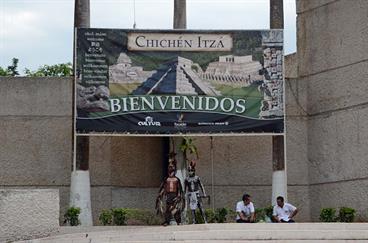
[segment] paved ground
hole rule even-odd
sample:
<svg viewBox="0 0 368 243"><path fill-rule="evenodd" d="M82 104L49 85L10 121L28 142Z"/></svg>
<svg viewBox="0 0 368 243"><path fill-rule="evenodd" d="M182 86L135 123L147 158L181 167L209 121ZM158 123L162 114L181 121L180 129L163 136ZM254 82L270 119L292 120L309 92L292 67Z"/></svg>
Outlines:
<svg viewBox="0 0 368 243"><path fill-rule="evenodd" d="M47 238L24 241L21 243L98 243L109 242L113 243L122 242L197 242L201 243L210 242L283 242L288 243L294 242L298 243L355 242L368 242L368 223L352 223L348 224L340 223L305 223L283 224L259 223L257 224L218 224L196 225L174 226L165 227L159 226L152 227L146 226L99 227L61 227L58 234Z"/></svg>

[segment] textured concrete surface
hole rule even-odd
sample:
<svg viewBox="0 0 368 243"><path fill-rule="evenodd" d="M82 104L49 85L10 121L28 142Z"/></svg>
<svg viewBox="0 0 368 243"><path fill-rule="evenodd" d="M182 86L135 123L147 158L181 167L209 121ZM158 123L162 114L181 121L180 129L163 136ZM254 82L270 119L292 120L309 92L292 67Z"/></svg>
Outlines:
<svg viewBox="0 0 368 243"><path fill-rule="evenodd" d="M240 201L242 196L245 192L250 194L252 196L252 200L254 204L255 208L259 208L269 206L271 203L271 193L272 188L271 185L264 185L266 186L258 185L253 185L249 185L237 186L214 186L214 197L212 197L211 189L212 188L208 187L209 195L211 195L211 199L214 204L215 208L219 208L224 207L234 210L237 202ZM207 205L206 206L207 208L211 208Z"/></svg>
<svg viewBox="0 0 368 243"><path fill-rule="evenodd" d="M362 205L366 200L366 182L368 175L368 167L366 160L368 155L367 148L368 123L366 118L367 108L367 77L368 53L364 50L368 50L368 44L366 40L368 36L367 26L368 18L368 1L362 0L351 1L347 0L328 0L318 1L297 0L298 20L298 50L297 54L299 75L298 81L306 86L308 98L307 107L308 118L307 123L307 143L310 210L312 220L317 220L321 209L325 207L338 207L345 206L357 209L358 220L367 220L366 207Z"/></svg>
<svg viewBox="0 0 368 243"><path fill-rule="evenodd" d="M2 140L0 148L0 163L2 167L0 171L0 185L15 186L32 186L34 185L43 186L47 185L52 186L64 185L69 184L71 167L72 154L71 135L72 128L71 121L71 117L59 117L55 118L39 117L4 117L0 116L0 136Z"/></svg>
<svg viewBox="0 0 368 243"><path fill-rule="evenodd" d="M70 228L62 228L60 233L65 234L31 241L27 243L50 242L56 243L67 242L166 242L264 242L301 242L305 243L310 242L346 242L366 242L368 238L367 234L368 224L336 224L332 223L326 224L310 224L306 223L284 224L274 224L260 223L258 224L219 224L193 225L162 227L104 227L82 228L78 227Z"/></svg>
<svg viewBox="0 0 368 243"><path fill-rule="evenodd" d="M197 173L201 178L204 184L207 194L211 196L211 201L215 207L223 207L234 208L237 201L239 201L244 193L249 193L253 198L254 203L258 207L263 207L269 205L271 201L272 165L272 160L271 155L272 145L271 137L259 137L254 136L250 137L213 137L213 173L210 153L211 141L209 137L195 138L194 141L198 148L200 158L197 164Z"/></svg>
<svg viewBox="0 0 368 243"><path fill-rule="evenodd" d="M368 32L365 25L368 21L368 17L366 13L368 6L368 1L364 0L338 0L326 5L322 5L307 12L304 12L298 15L297 28L299 29L297 37L297 48L299 67L299 75L304 76L313 74L359 62L367 59L366 52L362 50L368 50L368 42L363 40L368 39ZM309 0L300 0L297 2L309 2Z"/></svg>
<svg viewBox="0 0 368 243"><path fill-rule="evenodd" d="M213 137L213 163L214 185L219 186L226 185L230 186L263 185L271 185L272 177L272 157L271 159L272 144L271 137L265 136L251 136L247 137ZM211 162L210 150L211 142L209 137L203 137L199 138L195 138L194 142L198 147L200 159L199 159L197 167L197 173L203 180L205 184L211 184L212 165Z"/></svg>
<svg viewBox="0 0 368 243"><path fill-rule="evenodd" d="M310 201L310 187L306 185L305 186L299 185L290 185L289 183L288 188L288 202L297 207L298 209L298 213L295 217L296 222L311 222L312 220L311 216ZM313 222L319 222L319 220L315 218ZM321 210L317 209L319 213L319 211Z"/></svg>
<svg viewBox="0 0 368 243"><path fill-rule="evenodd" d="M368 141L368 129L367 116L368 108L361 108L357 109L337 112L327 116L320 116L310 119L308 127L309 135L309 150L314 152L309 154L310 168L310 183L317 183L330 182L349 179L368 177L368 165L366 159L368 155L367 149Z"/></svg>
<svg viewBox="0 0 368 243"><path fill-rule="evenodd" d="M287 176L288 184L295 185L293 184L304 185L308 184L308 147L307 149L308 141L308 133L307 128L308 124L308 120L306 111L307 107L307 85L298 79L293 78L289 78L286 76L285 84L286 112L286 144ZM289 55L285 59L286 64L289 60ZM295 56L291 56L291 60L295 59ZM294 63L294 69L298 69L297 68Z"/></svg>
<svg viewBox="0 0 368 243"><path fill-rule="evenodd" d="M355 106L368 101L367 92L368 88L368 84L366 81L368 78L368 55L366 55L367 61L362 62L337 69L328 71L318 74L302 78L300 82L308 84L308 110L309 114L317 114L334 110L342 109L348 107Z"/></svg>
<svg viewBox="0 0 368 243"><path fill-rule="evenodd" d="M347 181L339 181L334 183L322 184L315 184L310 186L311 213L311 217L313 221L318 221L320 210L321 208L332 207L336 208L345 207L352 207L357 210L356 215L357 213L356 221L366 222L368 217L368 213L367 206L368 196L366 188L368 187L368 178L364 179L359 179Z"/></svg>
<svg viewBox="0 0 368 243"><path fill-rule="evenodd" d="M285 88L286 110L286 158L287 162L286 166L288 190L288 201L294 205L299 209L299 212L295 219L298 221L310 221L310 207L309 182L309 170L308 147L308 128L307 105L309 100L307 83L298 78L298 69L297 54L293 54L285 57Z"/></svg>
<svg viewBox="0 0 368 243"><path fill-rule="evenodd" d="M112 172L111 165L111 137L90 137L89 141L90 145L89 152L90 152L89 159L89 167L91 179L91 186L110 186L112 182L111 177Z"/></svg>
<svg viewBox="0 0 368 243"><path fill-rule="evenodd" d="M120 207L136 208L140 208L154 210L155 206L155 202L157 195L158 191L158 187L150 188L130 188L116 187L111 188L112 200L111 204L113 208Z"/></svg>
<svg viewBox="0 0 368 243"><path fill-rule="evenodd" d="M102 210L106 209L108 210L112 208L112 193L111 186L92 186L91 189L91 193L92 213L93 221L94 225L99 225L99 216Z"/></svg>
<svg viewBox="0 0 368 243"><path fill-rule="evenodd" d="M0 242L7 242L22 239L27 239L39 237L44 237L56 232L59 228L59 194L58 190L46 189L21 190L9 189L0 189Z"/></svg>
<svg viewBox="0 0 368 243"><path fill-rule="evenodd" d="M296 10L298 14L318 8L335 2L339 0L299 0L297 1L296 2Z"/></svg>
<svg viewBox="0 0 368 243"><path fill-rule="evenodd" d="M285 78L289 79L293 79L298 78L298 63L297 54L295 53L294 53L284 56L284 64L285 62L284 72Z"/></svg>
<svg viewBox="0 0 368 243"><path fill-rule="evenodd" d="M73 93L71 92L72 86L71 78L59 78L55 77L51 78L47 78L7 77L0 77L0 83L1 87L0 92L0 117L5 116L42 116L51 117L49 116L63 117L72 115L72 97Z"/></svg>
<svg viewBox="0 0 368 243"><path fill-rule="evenodd" d="M69 184L70 178L70 170L72 155L72 148L71 144L72 138L72 98L72 84L71 79L61 78L9 78L1 77L0 82L0 136L2 140L0 148L0 163L3 167L0 171L0 185L13 186L61 186Z"/></svg>
<svg viewBox="0 0 368 243"><path fill-rule="evenodd" d="M161 138L153 137L113 137L111 140L111 181L113 186L134 187L158 187L160 184L162 175L163 159L163 147Z"/></svg>

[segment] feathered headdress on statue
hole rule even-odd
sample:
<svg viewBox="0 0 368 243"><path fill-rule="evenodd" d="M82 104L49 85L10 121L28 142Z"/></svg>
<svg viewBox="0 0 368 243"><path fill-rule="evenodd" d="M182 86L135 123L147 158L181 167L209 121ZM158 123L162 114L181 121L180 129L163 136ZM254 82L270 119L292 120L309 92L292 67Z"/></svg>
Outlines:
<svg viewBox="0 0 368 243"><path fill-rule="evenodd" d="M189 164L188 170L195 170L196 164L196 160L192 159Z"/></svg>

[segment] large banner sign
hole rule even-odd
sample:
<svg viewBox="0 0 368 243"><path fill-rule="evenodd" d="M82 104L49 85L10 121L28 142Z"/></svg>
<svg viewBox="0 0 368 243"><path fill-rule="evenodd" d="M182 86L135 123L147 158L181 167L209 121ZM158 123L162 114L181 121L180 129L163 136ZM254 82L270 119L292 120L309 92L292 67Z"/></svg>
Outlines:
<svg viewBox="0 0 368 243"><path fill-rule="evenodd" d="M283 133L284 124L283 30L241 31L204 31L162 30L78 29L76 51L76 125L77 133L138 134L183 134L212 133Z"/></svg>

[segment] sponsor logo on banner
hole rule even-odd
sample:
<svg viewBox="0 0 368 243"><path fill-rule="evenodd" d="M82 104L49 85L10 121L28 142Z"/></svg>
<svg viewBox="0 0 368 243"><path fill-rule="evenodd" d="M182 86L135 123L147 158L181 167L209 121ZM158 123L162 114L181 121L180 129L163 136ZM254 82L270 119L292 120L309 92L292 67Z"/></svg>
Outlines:
<svg viewBox="0 0 368 243"><path fill-rule="evenodd" d="M145 119L145 121L139 121L138 124L140 126L161 126L161 123L157 121L154 121L152 117L148 116Z"/></svg>
<svg viewBox="0 0 368 243"><path fill-rule="evenodd" d="M174 122L174 126L176 127L183 128L187 126L187 123L185 122L183 122L184 115L183 113L179 113L177 116L178 120L177 122Z"/></svg>

